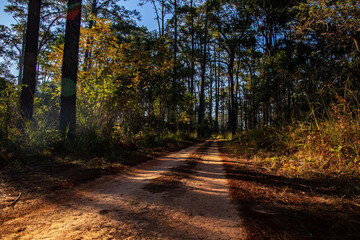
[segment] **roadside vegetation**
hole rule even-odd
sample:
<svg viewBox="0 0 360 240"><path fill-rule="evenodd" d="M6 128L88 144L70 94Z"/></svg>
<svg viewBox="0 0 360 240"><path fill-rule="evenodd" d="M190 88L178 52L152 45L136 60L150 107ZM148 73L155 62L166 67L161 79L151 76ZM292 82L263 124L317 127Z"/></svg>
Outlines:
<svg viewBox="0 0 360 240"><path fill-rule="evenodd" d="M339 104L330 106L326 108L328 115L322 118L311 115L308 122L295 123L286 127L266 127L242 132L231 139L223 139L220 143L225 167L229 181L231 195L237 201L239 213L245 216L245 225L248 231L247 239L356 239L360 233L360 202L359 125L360 121L359 110L352 108L342 99Z"/></svg>
<svg viewBox="0 0 360 240"><path fill-rule="evenodd" d="M253 160L253 162L264 168L287 176L300 177L338 178L343 180L348 179L349 183L359 188L356 183L360 178L360 166L359 162L360 146L359 136L360 130L360 120L359 109L352 108L345 101L341 101L341 104L333 105L326 109L328 115L324 118L315 117L307 121L295 123L289 126L261 127L257 129L242 132L238 134L226 143L226 147L233 153L244 158Z"/></svg>

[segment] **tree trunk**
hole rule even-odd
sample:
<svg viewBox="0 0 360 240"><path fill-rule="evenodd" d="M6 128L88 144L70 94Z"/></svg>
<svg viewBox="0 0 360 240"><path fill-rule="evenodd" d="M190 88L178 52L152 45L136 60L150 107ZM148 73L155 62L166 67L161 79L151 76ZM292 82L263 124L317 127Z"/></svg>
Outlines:
<svg viewBox="0 0 360 240"><path fill-rule="evenodd" d="M35 91L36 83L36 71L38 51L38 44L39 32L40 18L41 0L29 0L28 11L28 20L26 32L25 43L25 50L24 61L23 78L22 83L26 85L22 89L20 99L20 105L22 117L26 120L32 120L33 114L34 95Z"/></svg>
<svg viewBox="0 0 360 240"><path fill-rule="evenodd" d="M226 128L225 127L225 103L226 101L225 96L222 95L223 100L222 101L222 108L221 123L222 123L221 126L221 130L222 134L224 132ZM221 88L223 92L224 95L224 90L225 88L223 83Z"/></svg>
<svg viewBox="0 0 360 240"><path fill-rule="evenodd" d="M65 40L63 57L62 74L61 97L60 124L60 128L61 132L64 136L67 135L71 138L73 138L75 134L76 122L76 87L78 67L79 38L80 36L81 8L82 0L68 0L68 6L67 19L66 23Z"/></svg>
<svg viewBox="0 0 360 240"><path fill-rule="evenodd" d="M216 58L216 54L214 55L215 59L215 131L217 136L219 132L219 123L218 119L219 115L219 80L220 80L219 76L220 76L219 72L220 70L218 68Z"/></svg>
<svg viewBox="0 0 360 240"><path fill-rule="evenodd" d="M206 64L207 58L206 54L207 50L207 29L208 19L207 6L207 2L206 4L206 9L205 24L204 28L205 32L204 36L203 49L201 64L201 79L200 88L201 86L200 93L199 102L198 123L198 129L197 133L198 137L203 137L204 135L204 124L205 104L205 84Z"/></svg>
<svg viewBox="0 0 360 240"><path fill-rule="evenodd" d="M193 5L193 0L191 0L190 4L191 18L191 31L190 29L191 35L191 48L190 67L191 71L190 82L190 92L193 97L194 95L194 87L195 67L195 39L194 24ZM195 100L193 106L192 104L191 113L193 115L195 115L193 119L192 117L191 120L190 124L192 127L196 123L195 119L196 117L195 104L196 106Z"/></svg>
<svg viewBox="0 0 360 240"><path fill-rule="evenodd" d="M161 13L161 23L162 21L161 30L161 36L164 36L165 32L165 13L166 15L165 11L165 7L164 0L162 0L161 3L161 8L162 6Z"/></svg>
<svg viewBox="0 0 360 240"><path fill-rule="evenodd" d="M177 84L177 80L178 76L177 71L178 66L177 62L178 46L178 29L177 0L175 0L174 3L174 57L174 64L172 80L172 87L171 102L169 108L169 125L171 132L175 133L177 130L176 108L177 104L177 91L178 89Z"/></svg>
<svg viewBox="0 0 360 240"><path fill-rule="evenodd" d="M238 125L239 120L238 118L240 95L239 79L240 65L240 57L237 64L236 79L235 94L235 98L234 115L234 119L236 127L236 130ZM242 119L240 117L240 123Z"/></svg>
<svg viewBox="0 0 360 240"><path fill-rule="evenodd" d="M190 90L192 95L194 92L194 86L195 62L194 42L195 39L194 34L194 24L193 7L193 0L191 0L190 10L191 12L191 86Z"/></svg>
<svg viewBox="0 0 360 240"><path fill-rule="evenodd" d="M210 68L210 78L209 95L210 95L209 98L209 119L210 131L210 135L212 134L213 130L212 114L213 95L213 83L212 68Z"/></svg>
<svg viewBox="0 0 360 240"><path fill-rule="evenodd" d="M25 30L23 34L22 45L21 50L18 52L20 52L19 57L19 70L18 81L18 85L21 85L22 83L23 73L24 61L25 47L26 35Z"/></svg>
<svg viewBox="0 0 360 240"><path fill-rule="evenodd" d="M234 86L234 78L233 74L234 62L235 55L233 51L230 50L229 58L228 71L229 91L229 113L228 118L229 116L229 130L231 131L232 135L235 135L236 131L236 112L235 105Z"/></svg>

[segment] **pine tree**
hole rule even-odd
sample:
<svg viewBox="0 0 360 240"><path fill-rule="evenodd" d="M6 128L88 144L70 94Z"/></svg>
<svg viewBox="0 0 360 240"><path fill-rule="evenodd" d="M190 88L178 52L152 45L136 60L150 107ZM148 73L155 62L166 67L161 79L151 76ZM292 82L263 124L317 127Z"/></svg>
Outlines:
<svg viewBox="0 0 360 240"><path fill-rule="evenodd" d="M38 49L39 28L40 20L40 16L41 0L29 0L28 11L28 19L26 33L25 44L24 67L24 76L22 82L25 86L23 87L21 92L20 103L21 113L24 119L31 120L33 116L33 112L34 96L36 81L36 72Z"/></svg>
<svg viewBox="0 0 360 240"><path fill-rule="evenodd" d="M76 124L76 87L78 67L78 61L79 43L81 19L81 10L82 0L69 0L68 4L64 49L63 58L62 73L61 96L60 125L60 129L63 135L67 135L71 138L73 138L75 134Z"/></svg>

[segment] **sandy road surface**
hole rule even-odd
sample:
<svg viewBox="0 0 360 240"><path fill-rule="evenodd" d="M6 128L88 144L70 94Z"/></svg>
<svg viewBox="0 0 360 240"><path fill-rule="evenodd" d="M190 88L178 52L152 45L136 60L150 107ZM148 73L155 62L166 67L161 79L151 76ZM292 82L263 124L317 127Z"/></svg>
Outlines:
<svg viewBox="0 0 360 240"><path fill-rule="evenodd" d="M245 233L235 208L229 197L227 183L215 141L197 162L196 166L188 177L180 180L180 184L173 188L168 188L161 191L152 191L147 188L151 182L171 169L184 163L201 144L193 146L176 153L150 161L125 174L104 177L75 189L71 192L65 191L59 195L69 196L70 200L46 204L36 211L22 217L10 220L0 225L0 239L240 239L244 238Z"/></svg>

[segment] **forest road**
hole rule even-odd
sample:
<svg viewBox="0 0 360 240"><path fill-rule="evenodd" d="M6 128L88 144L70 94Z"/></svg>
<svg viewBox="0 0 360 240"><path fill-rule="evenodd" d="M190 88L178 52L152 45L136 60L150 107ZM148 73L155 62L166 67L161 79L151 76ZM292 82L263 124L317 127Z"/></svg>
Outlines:
<svg viewBox="0 0 360 240"><path fill-rule="evenodd" d="M0 225L0 239L218 239L245 239L245 232L235 206L231 203L227 182L218 150L216 141L208 141L139 165L134 169L122 174L114 176L106 176L78 187L70 192L65 191L59 195L67 200L45 204L41 209L21 217L10 220ZM205 150L199 155L193 155L202 148Z"/></svg>

